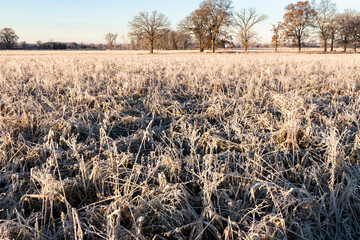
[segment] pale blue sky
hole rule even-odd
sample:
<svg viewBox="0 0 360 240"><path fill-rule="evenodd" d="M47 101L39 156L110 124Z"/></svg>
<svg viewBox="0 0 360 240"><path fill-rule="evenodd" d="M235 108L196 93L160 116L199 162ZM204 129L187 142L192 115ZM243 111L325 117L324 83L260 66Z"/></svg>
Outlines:
<svg viewBox="0 0 360 240"><path fill-rule="evenodd" d="M66 42L71 41L90 43L103 43L104 35L109 32L118 32L120 37L117 42L122 42L127 35L128 27L128 23L139 11L150 11L157 10L165 14L170 20L174 29L178 22L199 6L200 0L133 0L129 1L121 0L18 0L11 1L7 0L0 0L0 28L6 27L10 27L14 29L18 35L20 41L35 42L38 40L45 41L49 40ZM271 38L271 24L282 20L285 6L290 3L294 3L297 1L285 0L234 0L234 10L238 10L242 8L255 7L258 12L268 15L268 20L257 27L262 42L270 42ZM337 5L339 11L350 8L360 11L360 0L333 0Z"/></svg>

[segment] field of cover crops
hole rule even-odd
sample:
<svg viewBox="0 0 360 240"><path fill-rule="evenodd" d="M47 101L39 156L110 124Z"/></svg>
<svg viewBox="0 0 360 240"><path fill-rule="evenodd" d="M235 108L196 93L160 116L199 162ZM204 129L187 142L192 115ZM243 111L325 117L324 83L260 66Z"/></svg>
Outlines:
<svg viewBox="0 0 360 240"><path fill-rule="evenodd" d="M333 55L288 53L216 54L125 54L117 52L2 52L0 56L0 235L2 239L195 239L360 239L360 55Z"/></svg>

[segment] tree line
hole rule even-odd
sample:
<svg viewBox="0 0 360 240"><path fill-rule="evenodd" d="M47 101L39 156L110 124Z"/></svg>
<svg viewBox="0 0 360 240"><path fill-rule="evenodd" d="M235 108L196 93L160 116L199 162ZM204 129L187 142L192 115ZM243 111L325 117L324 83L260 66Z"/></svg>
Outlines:
<svg viewBox="0 0 360 240"><path fill-rule="evenodd" d="M257 13L254 8L234 10L232 0L203 0L197 8L178 23L176 29L171 29L169 20L164 14L156 11L150 12L141 12L128 23L130 31L128 34L131 40L129 44L116 44L118 33L109 33L105 35L106 46L101 45L89 45L73 43L38 43L32 47L39 49L120 49L141 49L147 49L152 53L157 49L176 50L197 48L201 52L209 48L213 53L218 48L230 47L234 46L234 39L238 39L245 52L247 52L249 45L258 39L258 33L254 30L255 26L267 19L266 15ZM330 45L330 51L334 51L334 45L342 46L344 52L351 47L355 53L360 45L360 13L354 10L345 10L342 14L338 12L335 4L330 0L299 1L286 6L283 20L272 26L272 42L276 52L281 45L297 47L300 52L308 39L316 37L321 43L326 53ZM18 38L13 29L9 28L0 29L0 48L10 49L15 48ZM27 44L23 41L20 46L25 49Z"/></svg>
<svg viewBox="0 0 360 240"><path fill-rule="evenodd" d="M133 41L147 43L151 54L157 41L163 41L163 37L168 37L164 32L172 32L172 35L176 36L183 41L191 42L190 38L196 40L200 52L203 52L205 48L209 48L214 53L217 46L231 45L234 38L239 39L244 51L247 52L249 44L257 39L258 34L254 29L255 26L268 18L263 14L258 14L254 8L242 9L238 11L234 11L231 0L205 0L199 4L199 8L190 13L187 17L178 24L176 30L169 29L170 23L168 19L164 14L154 11L152 13L144 12L140 12L129 24L130 31L129 35ZM284 44L288 46L297 46L300 51L309 37L317 36L321 41L324 48L324 52L327 52L330 41L330 50L333 51L335 44L340 44L346 53L348 47L350 46L356 51L360 44L360 13L353 10L346 10L342 13L338 13L336 6L331 0L325 0L315 1L310 2L308 1L298 1L297 3L286 5L283 17L283 21L273 24L272 31L273 33L272 42L275 46L275 52L280 44ZM173 41L175 45L181 41Z"/></svg>
<svg viewBox="0 0 360 240"><path fill-rule="evenodd" d="M346 10L342 13L338 13L335 4L330 0L320 0L319 2L315 1L310 2L306 1L300 1L295 4L289 4L285 9L284 20L276 25L273 25L273 36L272 41L276 43L275 51L277 51L277 46L280 41L287 42L293 45L296 45L300 51L306 39L310 37L311 33L315 32L318 37L322 42L324 48L324 52L327 52L329 43L330 41L330 51L333 51L335 43L341 44L345 53L350 45L353 48L355 53L360 43L360 13L353 10Z"/></svg>

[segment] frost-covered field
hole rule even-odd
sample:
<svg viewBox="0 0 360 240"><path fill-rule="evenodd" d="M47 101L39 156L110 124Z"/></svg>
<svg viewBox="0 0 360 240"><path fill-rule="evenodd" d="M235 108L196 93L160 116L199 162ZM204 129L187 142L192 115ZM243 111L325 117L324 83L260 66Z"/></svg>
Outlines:
<svg viewBox="0 0 360 240"><path fill-rule="evenodd" d="M360 55L285 54L174 54L140 55L136 53L103 52L3 52L0 59L0 236L11 239L285 239L360 239Z"/></svg>

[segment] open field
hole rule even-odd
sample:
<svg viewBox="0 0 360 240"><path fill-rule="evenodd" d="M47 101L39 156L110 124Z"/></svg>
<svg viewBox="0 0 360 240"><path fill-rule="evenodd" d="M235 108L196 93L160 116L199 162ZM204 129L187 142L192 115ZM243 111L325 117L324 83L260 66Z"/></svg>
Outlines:
<svg viewBox="0 0 360 240"><path fill-rule="evenodd" d="M261 53L257 54L125 54L117 52L0 52L0 235L4 239L241 239L360 239L360 55L284 54Z"/></svg>

